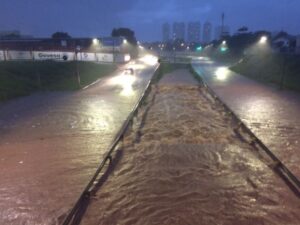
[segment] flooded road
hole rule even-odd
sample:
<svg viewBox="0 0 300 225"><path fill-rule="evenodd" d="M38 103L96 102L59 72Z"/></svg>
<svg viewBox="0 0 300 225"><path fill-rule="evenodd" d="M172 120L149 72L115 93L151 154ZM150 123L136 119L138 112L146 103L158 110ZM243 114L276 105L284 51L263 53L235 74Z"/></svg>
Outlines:
<svg viewBox="0 0 300 225"><path fill-rule="evenodd" d="M279 88L257 82L248 78L235 73L229 70L228 67L214 62L206 58L195 61L193 65L196 71L205 79L207 83L216 93L248 126L287 166L296 176L300 179L300 128L300 94L292 91L280 91Z"/></svg>
<svg viewBox="0 0 300 225"><path fill-rule="evenodd" d="M77 92L66 92L38 93L31 96L20 98L0 105L0 224L57 224L62 219L78 198L94 172L112 140L145 88L157 65L155 60L146 57L127 66L135 69L134 75L125 74L120 70L88 88Z"/></svg>
<svg viewBox="0 0 300 225"><path fill-rule="evenodd" d="M148 103L139 115L132 131L127 134L122 150L122 157L106 182L93 198L86 214L81 224L88 225L180 225L193 224L202 225L247 225L251 224L290 225L299 224L300 218L300 201L278 176L272 172L263 159L259 159L252 147L237 137L232 128L233 124L232 118L225 113L223 107L207 96L206 90L200 89L187 71L180 70L164 77L157 89L149 95Z"/></svg>

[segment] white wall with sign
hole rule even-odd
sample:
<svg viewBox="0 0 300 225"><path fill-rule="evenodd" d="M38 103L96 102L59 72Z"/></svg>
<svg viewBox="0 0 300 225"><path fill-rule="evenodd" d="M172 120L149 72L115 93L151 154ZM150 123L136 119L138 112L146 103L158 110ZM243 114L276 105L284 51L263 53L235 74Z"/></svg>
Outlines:
<svg viewBox="0 0 300 225"><path fill-rule="evenodd" d="M115 57L115 61L121 63L130 61L131 58L129 54L116 54Z"/></svg>
<svg viewBox="0 0 300 225"><path fill-rule="evenodd" d="M97 61L102 62L113 62L113 54L97 53L96 52Z"/></svg>
<svg viewBox="0 0 300 225"><path fill-rule="evenodd" d="M81 53L77 53L77 59L80 61L90 61L94 62L92 61L97 61L96 54L94 53L80 52Z"/></svg>
<svg viewBox="0 0 300 225"><path fill-rule="evenodd" d="M121 50L122 49L118 46L112 47L114 46L103 46L100 48L104 51L111 52L119 53Z"/></svg>
<svg viewBox="0 0 300 225"><path fill-rule="evenodd" d="M34 60L39 60L37 61L46 60L63 61L73 61L75 58L75 53L73 52L49 52L35 51L34 50L33 55Z"/></svg>
<svg viewBox="0 0 300 225"><path fill-rule="evenodd" d="M5 59L5 55L3 54L5 54L3 50L2 52L0 49L0 61L4 61Z"/></svg>
<svg viewBox="0 0 300 225"><path fill-rule="evenodd" d="M7 51L7 56L8 60L32 60L32 55L30 51Z"/></svg>
<svg viewBox="0 0 300 225"><path fill-rule="evenodd" d="M122 63L127 62L131 59L129 54L122 54L118 53L114 54L110 53L101 53L81 52L77 53L77 57L75 57L75 52L69 52L47 51L10 51L0 50L0 61L9 60L32 60L41 61L45 60L64 61L73 61L77 59L79 61L102 62L108 63L117 62Z"/></svg>

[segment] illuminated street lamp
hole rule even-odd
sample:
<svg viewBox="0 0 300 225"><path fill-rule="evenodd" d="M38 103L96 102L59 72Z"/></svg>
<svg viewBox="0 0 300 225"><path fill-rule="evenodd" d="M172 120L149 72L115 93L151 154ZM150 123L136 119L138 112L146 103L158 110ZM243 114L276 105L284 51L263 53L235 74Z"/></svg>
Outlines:
<svg viewBox="0 0 300 225"><path fill-rule="evenodd" d="M198 46L196 49L197 53L198 52L202 51L202 46Z"/></svg>
<svg viewBox="0 0 300 225"><path fill-rule="evenodd" d="M95 51L99 51L101 46L99 45L101 44L99 39L95 38L92 40L92 47Z"/></svg>
<svg viewBox="0 0 300 225"><path fill-rule="evenodd" d="M228 49L227 42L226 40L223 40L221 46L220 44L220 49L221 53L225 53Z"/></svg>
<svg viewBox="0 0 300 225"><path fill-rule="evenodd" d="M93 44L96 45L100 44L99 43L99 40L96 38L93 39Z"/></svg>
<svg viewBox="0 0 300 225"><path fill-rule="evenodd" d="M125 38L123 41L123 44L127 44L128 42Z"/></svg>
<svg viewBox="0 0 300 225"><path fill-rule="evenodd" d="M259 41L260 44L265 44L267 41L268 40L267 36L262 36Z"/></svg>
<svg viewBox="0 0 300 225"><path fill-rule="evenodd" d="M75 49L76 65L76 73L78 85L79 89L81 86L81 81L78 62L79 61L78 59L78 55L82 55L80 54L81 46L79 45L77 45Z"/></svg>

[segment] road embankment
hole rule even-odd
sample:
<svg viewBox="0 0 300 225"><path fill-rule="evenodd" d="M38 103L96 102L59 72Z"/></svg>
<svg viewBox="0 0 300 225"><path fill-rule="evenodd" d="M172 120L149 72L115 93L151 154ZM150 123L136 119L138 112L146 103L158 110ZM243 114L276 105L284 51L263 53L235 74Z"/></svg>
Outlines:
<svg viewBox="0 0 300 225"><path fill-rule="evenodd" d="M300 56L294 55L287 55L277 54L271 53L273 54L265 54L246 57L238 63L231 67L233 71L256 80L266 83L272 83L277 85L282 88L290 89L300 91Z"/></svg>

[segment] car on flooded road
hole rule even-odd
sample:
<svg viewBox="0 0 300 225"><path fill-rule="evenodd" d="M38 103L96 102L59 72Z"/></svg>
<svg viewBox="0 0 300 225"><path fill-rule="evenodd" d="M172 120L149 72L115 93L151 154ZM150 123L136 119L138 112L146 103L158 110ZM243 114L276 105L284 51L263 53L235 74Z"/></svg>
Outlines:
<svg viewBox="0 0 300 225"><path fill-rule="evenodd" d="M126 68L123 73L125 75L134 75L134 69L132 68Z"/></svg>

